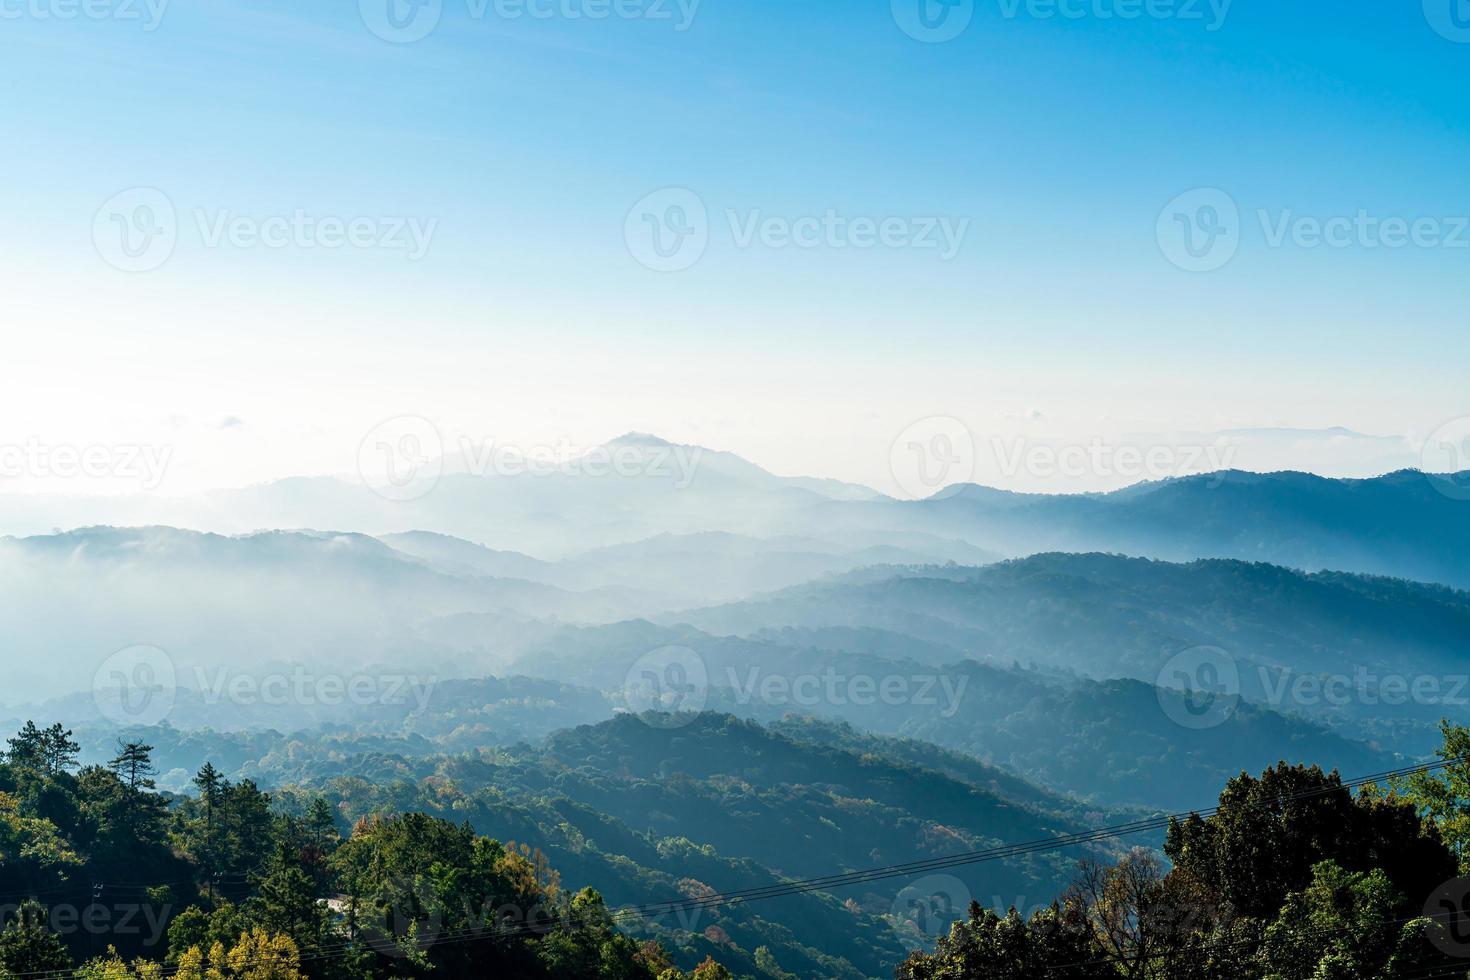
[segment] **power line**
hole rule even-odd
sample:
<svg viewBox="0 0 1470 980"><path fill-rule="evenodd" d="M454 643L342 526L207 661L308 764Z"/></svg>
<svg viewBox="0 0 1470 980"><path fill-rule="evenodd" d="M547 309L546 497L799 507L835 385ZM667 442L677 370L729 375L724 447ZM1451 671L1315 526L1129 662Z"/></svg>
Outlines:
<svg viewBox="0 0 1470 980"><path fill-rule="evenodd" d="M60 894L80 894L89 892L96 886L100 885L111 891L144 891L160 887L169 887L196 884L198 879L192 876L187 878L145 883L114 882L90 879L68 882L37 889L26 889L0 894L0 899L31 899ZM229 883L237 884L246 879L255 872L224 872L224 877L237 879Z"/></svg>

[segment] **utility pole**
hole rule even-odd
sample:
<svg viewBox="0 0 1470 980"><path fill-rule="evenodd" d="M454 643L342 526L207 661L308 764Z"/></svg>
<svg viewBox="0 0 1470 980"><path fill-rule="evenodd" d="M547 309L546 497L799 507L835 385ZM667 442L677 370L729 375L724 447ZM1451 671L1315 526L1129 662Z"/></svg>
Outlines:
<svg viewBox="0 0 1470 980"><path fill-rule="evenodd" d="M84 917L84 921L88 934L89 959L96 959L96 929L91 927L90 917ZM92 887L92 906L98 906L103 893L104 887L102 883L94 883Z"/></svg>

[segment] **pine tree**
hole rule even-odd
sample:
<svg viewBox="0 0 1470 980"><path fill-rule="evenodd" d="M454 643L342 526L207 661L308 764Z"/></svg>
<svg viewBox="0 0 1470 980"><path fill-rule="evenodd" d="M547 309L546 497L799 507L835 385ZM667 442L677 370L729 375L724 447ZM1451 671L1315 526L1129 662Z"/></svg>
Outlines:
<svg viewBox="0 0 1470 980"><path fill-rule="evenodd" d="M33 722L28 720L20 732L13 738L7 740L8 749L7 754L8 760L13 767L38 773L44 772L45 762L44 734Z"/></svg>
<svg viewBox="0 0 1470 980"><path fill-rule="evenodd" d="M41 747L44 769L48 776L56 776L66 771L77 767L77 759L80 749L79 744L72 739L73 732L57 723L44 730L41 734Z"/></svg>
<svg viewBox="0 0 1470 980"><path fill-rule="evenodd" d="M336 812L325 798L317 797L309 806L306 818L306 825L311 835L313 844L322 852L327 852L339 837L336 827Z"/></svg>
<svg viewBox="0 0 1470 980"><path fill-rule="evenodd" d="M109 763L109 767L127 787L130 791L135 793L142 789L153 790L156 784L153 778L158 772L150 759L154 746L139 742L124 743L119 739L119 754Z"/></svg>
<svg viewBox="0 0 1470 980"><path fill-rule="evenodd" d="M228 787L228 783L210 762L206 762L193 779L193 785L200 790L200 802L204 811L203 841L196 844L197 857L208 877L210 899L214 899L214 876L217 853L215 845L215 834L216 812Z"/></svg>
<svg viewBox="0 0 1470 980"><path fill-rule="evenodd" d="M301 948L310 949L319 945L326 926L326 909L319 903L316 884L301 866L300 855L287 841L281 841L277 846L268 871L258 886L259 920L270 932L288 936Z"/></svg>

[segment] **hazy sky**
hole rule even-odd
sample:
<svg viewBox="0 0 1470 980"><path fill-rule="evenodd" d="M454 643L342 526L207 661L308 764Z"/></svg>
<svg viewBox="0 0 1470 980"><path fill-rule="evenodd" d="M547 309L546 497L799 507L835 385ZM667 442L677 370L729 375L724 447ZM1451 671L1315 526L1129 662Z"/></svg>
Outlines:
<svg viewBox="0 0 1470 980"><path fill-rule="evenodd" d="M892 440L920 418L954 416L984 440L1025 435L1070 445L1127 433L1336 426L1414 441L1469 411L1470 101L1470 24L1443 2L1224 0L895 0L816 4L738 0L171 0L0 0L0 110L6 383L0 390L0 446L169 446L168 492L351 469L363 437L386 417L424 416L446 433L520 445L595 443L632 428L739 452L773 468L886 484ZM0 491L37 485L31 470L0 475Z"/></svg>

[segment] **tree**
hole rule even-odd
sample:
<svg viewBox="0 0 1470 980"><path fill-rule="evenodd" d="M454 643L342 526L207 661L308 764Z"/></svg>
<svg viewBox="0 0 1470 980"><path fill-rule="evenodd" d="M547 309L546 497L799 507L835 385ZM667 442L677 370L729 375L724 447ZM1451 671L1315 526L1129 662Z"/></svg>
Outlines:
<svg viewBox="0 0 1470 980"><path fill-rule="evenodd" d="M152 762L151 756L154 746L139 742L125 742L118 741L118 754L107 766L120 779L130 792L135 793L145 789L152 790L156 785L153 777L157 776L157 771Z"/></svg>
<svg viewBox="0 0 1470 980"><path fill-rule="evenodd" d="M265 930L257 928L248 934L242 935L239 942L223 957L224 969L219 971L232 980L307 980L300 968L300 953L289 936L268 934ZM219 970L219 957L211 955L212 964Z"/></svg>
<svg viewBox="0 0 1470 980"><path fill-rule="evenodd" d="M618 932L601 896L594 889L586 888L572 898L565 921L543 939L538 948L538 955L551 976L590 977L624 980L648 976L647 960L637 943Z"/></svg>
<svg viewBox="0 0 1470 980"><path fill-rule="evenodd" d="M1125 978L1140 978L1146 976L1157 949L1164 944L1160 926L1173 917L1162 915L1165 895L1162 866L1152 852L1137 847L1114 866L1104 867L1093 862L1084 863L1076 888L1089 915L1099 945L1106 950Z"/></svg>
<svg viewBox="0 0 1470 980"><path fill-rule="evenodd" d="M7 972L21 977L70 970L73 964L62 939L48 928L48 910L35 902L25 902L15 913L15 919L0 932L0 973Z"/></svg>
<svg viewBox="0 0 1470 980"><path fill-rule="evenodd" d="M59 722L48 727L42 734L41 748L44 771L49 776L53 777L77 767L77 760L80 750L79 744L72 739L72 731L63 727Z"/></svg>
<svg viewBox="0 0 1470 980"><path fill-rule="evenodd" d="M79 972L79 980L163 980L166 975L178 980L309 980L302 970L300 952L288 936L270 934L260 928L241 933L234 945L216 942L207 950L196 946L182 952L171 974L165 974L160 963L137 960L130 967L113 951L107 957L87 963Z"/></svg>
<svg viewBox="0 0 1470 980"><path fill-rule="evenodd" d="M1408 801L1371 792L1354 797L1335 772L1281 763L1256 778L1243 774L1230 781L1222 793L1216 813L1207 820L1195 816L1170 824L1164 851L1173 862L1228 905L1228 913L1268 921L1273 919L1290 893L1304 889L1312 880L1314 866L1329 859L1352 871L1368 871L1381 867L1404 894L1421 895L1455 874L1455 863L1433 824L1421 821Z"/></svg>
<svg viewBox="0 0 1470 980"><path fill-rule="evenodd" d="M218 870L241 870L256 867L269 858L272 850L272 820L270 796L260 790L254 781L245 779L237 783L224 785L224 797L221 812L220 828L222 832L221 865Z"/></svg>
<svg viewBox="0 0 1470 980"><path fill-rule="evenodd" d="M708 957L704 962L697 967L691 975L691 980L734 980L733 975L725 967Z"/></svg>
<svg viewBox="0 0 1470 980"><path fill-rule="evenodd" d="M28 720L18 734L13 738L7 740L7 758L11 766L21 770L29 770L38 773L44 772L45 764L45 756L44 735L33 721Z"/></svg>
<svg viewBox="0 0 1470 980"><path fill-rule="evenodd" d="M250 930L251 924L245 911L239 906L228 903L222 903L211 912L195 906L185 910L174 918L168 928L168 961L175 964L191 947L207 951L218 944L227 949L242 934Z"/></svg>
<svg viewBox="0 0 1470 980"><path fill-rule="evenodd" d="M259 883L257 896L254 902L255 918L269 933L289 937L298 948L312 949L321 944L327 926L326 907L319 903L315 881L300 867L299 854L286 841L280 841L269 870Z"/></svg>
<svg viewBox="0 0 1470 980"><path fill-rule="evenodd" d="M196 837L194 843L195 853L209 878L209 894L212 901L214 894L214 873L217 869L215 845L215 826L217 812L223 800L228 783L212 764L207 760L192 780L193 785L200 791L199 804L203 812L202 840Z"/></svg>
<svg viewBox="0 0 1470 980"><path fill-rule="evenodd" d="M212 830L215 812L222 800L225 791L229 786L228 782L210 762L206 761L191 782L200 791L200 802L204 810L207 828Z"/></svg>
<svg viewBox="0 0 1470 980"><path fill-rule="evenodd" d="M21 885L37 888L59 884L61 878L72 873L83 865L83 860L57 826L49 820L21 815L16 799L0 791L0 874L9 886Z"/></svg>
<svg viewBox="0 0 1470 980"><path fill-rule="evenodd" d="M1436 755L1447 764L1436 772L1419 773L1394 782L1394 788L1437 825L1445 841L1455 855L1460 873L1470 873L1470 728L1452 724L1447 720L1441 722L1442 744Z"/></svg>
<svg viewBox="0 0 1470 980"><path fill-rule="evenodd" d="M1424 975L1445 962L1437 959L1425 936L1428 920L1396 921L1395 911L1403 902L1382 870L1354 874L1329 861L1315 866L1310 886L1289 896L1276 919L1267 929L1260 957L1271 980L1321 980L1325 978L1371 977L1382 980Z"/></svg>
<svg viewBox="0 0 1470 980"><path fill-rule="evenodd" d="M795 976L783 970L772 953L768 946L759 946L754 952L754 960L757 967L765 976L778 980L796 980Z"/></svg>
<svg viewBox="0 0 1470 980"><path fill-rule="evenodd" d="M954 922L948 935L939 937L934 954L914 952L897 969L898 980L1034 980L1040 976L1055 980L1083 980L1106 975L1112 970L1105 950L1097 942L1090 914L1080 889L1072 891L1065 900L1037 912L1027 921L1013 908L1004 918L972 901L967 921Z"/></svg>
<svg viewBox="0 0 1470 980"><path fill-rule="evenodd" d="M153 792L155 770L151 758L152 746L139 742L118 742L118 755L105 768L89 767L80 774L78 782L79 792L98 827L99 855L116 864L130 863L125 855L165 849L167 804L161 796ZM161 863L162 855L156 853L150 857Z"/></svg>
<svg viewBox="0 0 1470 980"><path fill-rule="evenodd" d="M151 746L139 741L121 742L111 763L74 772L74 744L64 727L38 729L33 723L12 739L0 767L0 876L15 893L87 894L89 882L138 882L115 892L143 912L113 931L105 955L83 964L74 975L89 980L299 980L305 961L314 980L365 980L376 977L471 979L486 975L585 980L646 980L675 968L657 945L642 948L620 932L596 891L566 896L545 854L528 846L505 845L477 835L467 822L458 825L419 813L362 820L344 844L336 830L337 809L329 797L310 798L300 819L291 805L274 814L271 799L248 780L233 785L208 763L195 776L198 799L176 801L156 792ZM46 909L28 904L19 920L0 933L0 980L73 974L66 941L46 928ZM230 874L220 896L196 892L216 868ZM138 928L139 922L168 928L166 951ZM78 932L73 944L90 950L89 933ZM320 900L346 892L344 904ZM288 802L305 796L288 789ZM452 932L455 942L436 942Z"/></svg>
<svg viewBox="0 0 1470 980"><path fill-rule="evenodd" d="M324 797L316 797L309 805L306 818L306 826L312 838L312 842L319 851L326 853L340 840L336 824L336 811Z"/></svg>

